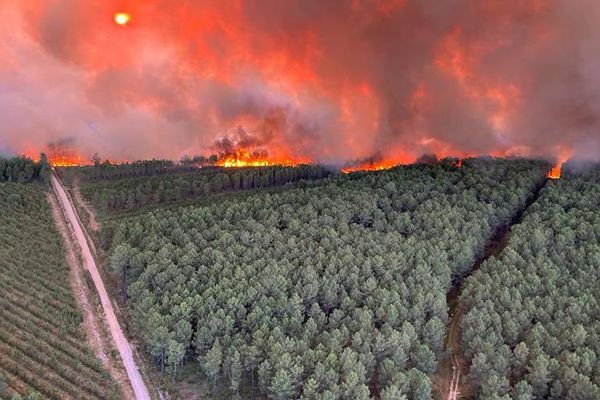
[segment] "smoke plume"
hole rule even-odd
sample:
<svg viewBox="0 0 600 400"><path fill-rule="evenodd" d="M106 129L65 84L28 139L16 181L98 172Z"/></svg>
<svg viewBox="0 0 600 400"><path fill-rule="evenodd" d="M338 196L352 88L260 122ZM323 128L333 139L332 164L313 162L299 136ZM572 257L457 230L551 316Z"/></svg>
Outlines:
<svg viewBox="0 0 600 400"><path fill-rule="evenodd" d="M104 158L119 160L155 157L179 158L184 154L235 152L239 148L268 153L271 158L344 164L349 160L379 159L397 162L413 161L423 154L467 156L479 154L563 157L567 154L588 158L600 155L600 3L594 0L329 0L237 1L105 0L4 0L0 5L0 152L36 153L65 136L84 157L96 152ZM112 16L122 11L131 14L130 24L116 25Z"/></svg>

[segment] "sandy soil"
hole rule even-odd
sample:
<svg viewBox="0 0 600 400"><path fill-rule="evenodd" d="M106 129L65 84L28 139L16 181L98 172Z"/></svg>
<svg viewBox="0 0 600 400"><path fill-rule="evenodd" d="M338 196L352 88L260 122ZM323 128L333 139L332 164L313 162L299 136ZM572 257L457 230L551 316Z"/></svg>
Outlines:
<svg viewBox="0 0 600 400"><path fill-rule="evenodd" d="M70 284L75 295L76 300L83 312L83 321L82 326L90 343L92 348L104 367L121 387L124 399L136 399L126 375L122 369L117 368L109 352L114 349L111 343L105 340L106 327L98 316L99 311L93 303L93 293L90 293L83 276L84 272L77 256L76 250L72 239L70 235L72 234L67 226L62 214L60 207L54 195L48 193L48 202L50 203L56 226L62 237L65 244L67 261L70 268Z"/></svg>
<svg viewBox="0 0 600 400"><path fill-rule="evenodd" d="M80 251L82 264L89 273L97 291L102 308L104 312L104 319L108 327L116 348L119 353L135 395L135 399L150 400L150 395L135 362L131 346L127 340L120 326L113 307L86 238L83 227L77 216L75 209L70 198L59 180L52 174L52 185L55 193L64 212L65 218L72 228L72 232L75 242L69 240L72 245L77 247Z"/></svg>
<svg viewBox="0 0 600 400"><path fill-rule="evenodd" d="M446 348L449 354L440 360L438 366L438 371L434 377L433 384L434 398L448 400L469 399L473 398L472 392L472 388L468 380L466 364L462 357L462 353L460 349L461 338L460 323L465 312L464 307L457 299L453 299L457 302L451 305L452 313L447 329Z"/></svg>
<svg viewBox="0 0 600 400"><path fill-rule="evenodd" d="M73 183L72 192L76 202L84 209L88 217L88 228L95 232L100 232L101 226L97 220L96 216L90 205L86 202L81 194L80 189L79 183L79 178L74 178Z"/></svg>

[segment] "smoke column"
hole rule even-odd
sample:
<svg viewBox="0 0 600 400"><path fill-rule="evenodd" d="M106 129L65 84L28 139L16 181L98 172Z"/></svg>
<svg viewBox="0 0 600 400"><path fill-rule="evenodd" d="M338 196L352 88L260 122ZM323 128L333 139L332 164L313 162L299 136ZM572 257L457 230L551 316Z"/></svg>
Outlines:
<svg viewBox="0 0 600 400"><path fill-rule="evenodd" d="M110 0L3 0L0 6L0 153L36 153L52 143L67 142L86 158L96 151L103 157L119 160L159 157L178 158L182 156L241 148L266 153L274 159L336 163L372 159L406 163L425 153L462 156L479 154L596 157L600 152L600 23L600 2L593 0L331 0L233 1ZM132 18L124 25L115 24L114 15L126 11Z"/></svg>

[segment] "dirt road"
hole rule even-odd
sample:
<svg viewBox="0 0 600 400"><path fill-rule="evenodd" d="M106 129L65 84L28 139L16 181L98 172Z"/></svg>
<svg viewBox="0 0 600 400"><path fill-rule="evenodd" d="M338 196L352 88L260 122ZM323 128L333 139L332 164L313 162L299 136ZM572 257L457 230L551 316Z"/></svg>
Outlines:
<svg viewBox="0 0 600 400"><path fill-rule="evenodd" d="M84 199L80 191L80 181L78 177L74 177L72 184L72 194L74 198L76 204L80 205L83 209L87 215L86 225L90 229L95 232L99 231L101 227L96 218L95 214L89 205Z"/></svg>
<svg viewBox="0 0 600 400"><path fill-rule="evenodd" d="M460 327L459 325L464 311L462 305L458 303L452 315L448 328L447 344L446 345L452 352L450 359L451 375L451 382L450 382L447 394L443 399L450 400L457 400L462 398L459 388L464 386L461 381L461 376L463 365L460 355Z"/></svg>
<svg viewBox="0 0 600 400"><path fill-rule="evenodd" d="M453 286L447 294L447 302L450 314L447 328L446 349L450 351L449 357L443 358L438 365L438 372L434 379L434 387L438 398L448 400L469 399L475 397L474 383L469 381L467 373L469 368L460 349L461 341L461 332L460 325L463 315L468 311L460 300L466 276L461 278L458 282L454 282ZM467 276L475 273L490 257L499 257L508 244L513 226L521 222L526 211L536 201L547 182L547 177L534 188L532 195L527 200L524 206L517 210L509 223L498 227L486 244L483 252L475 261Z"/></svg>
<svg viewBox="0 0 600 400"><path fill-rule="evenodd" d="M450 400L469 399L473 398L470 383L471 382L465 381L466 368L460 347L461 338L460 323L465 310L463 305L459 302L457 292L452 291L448 296L448 304L450 308L450 317L447 328L447 334L445 347L448 351L447 356L441 358L438 367L438 371L433 381L435 394L434 398L441 400Z"/></svg>
<svg viewBox="0 0 600 400"><path fill-rule="evenodd" d="M447 398L449 400L458 400L460 393L459 389L461 365L456 356L452 356L453 369L452 378Z"/></svg>
<svg viewBox="0 0 600 400"><path fill-rule="evenodd" d="M81 250L82 260L85 267L89 272L91 276L99 296L107 323L116 347L119 352L136 397L139 400L150 400L150 395L134 360L131 347L124 335L118 321L111 302L93 257L81 224L76 214L75 209L70 198L67 194L62 184L55 175L52 175L52 186L65 212L65 217L72 226L76 238Z"/></svg>

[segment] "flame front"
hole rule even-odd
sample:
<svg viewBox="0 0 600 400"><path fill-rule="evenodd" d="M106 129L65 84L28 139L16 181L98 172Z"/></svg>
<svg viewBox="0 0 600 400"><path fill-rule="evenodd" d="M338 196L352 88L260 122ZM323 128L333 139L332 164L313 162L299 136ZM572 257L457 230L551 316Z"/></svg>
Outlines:
<svg viewBox="0 0 600 400"><path fill-rule="evenodd" d="M60 155L56 156L49 156L49 162L52 166L57 167L68 167L79 166L89 164L89 162L87 162L80 156L69 156Z"/></svg>
<svg viewBox="0 0 600 400"><path fill-rule="evenodd" d="M361 163L354 165L346 166L341 169L341 173L348 173L360 171L377 171L389 169L399 165L399 164L391 162L381 161L376 162L367 162Z"/></svg>
<svg viewBox="0 0 600 400"><path fill-rule="evenodd" d="M49 163L54 167L69 167L85 165L89 165L92 163L74 149L68 146L63 146L52 144L46 148L45 152ZM37 162L40 160L40 154L33 150L30 150L23 152L23 156L31 159Z"/></svg>
<svg viewBox="0 0 600 400"><path fill-rule="evenodd" d="M560 164L555 165L557 166L552 167L548 173L546 174L547 178L554 180L560 179L561 177L561 170L562 168Z"/></svg>
<svg viewBox="0 0 600 400"><path fill-rule="evenodd" d="M573 155L573 150L564 146L557 146L554 150L557 155L557 162L550 170L546 175L547 179L557 180L561 178L563 164Z"/></svg>
<svg viewBox="0 0 600 400"><path fill-rule="evenodd" d="M308 163L311 161L303 160L296 160L284 157L283 158L269 157L266 152L250 151L243 149L239 149L232 153L224 155L218 158L216 165L227 168L256 167L277 166L292 166L304 163Z"/></svg>

